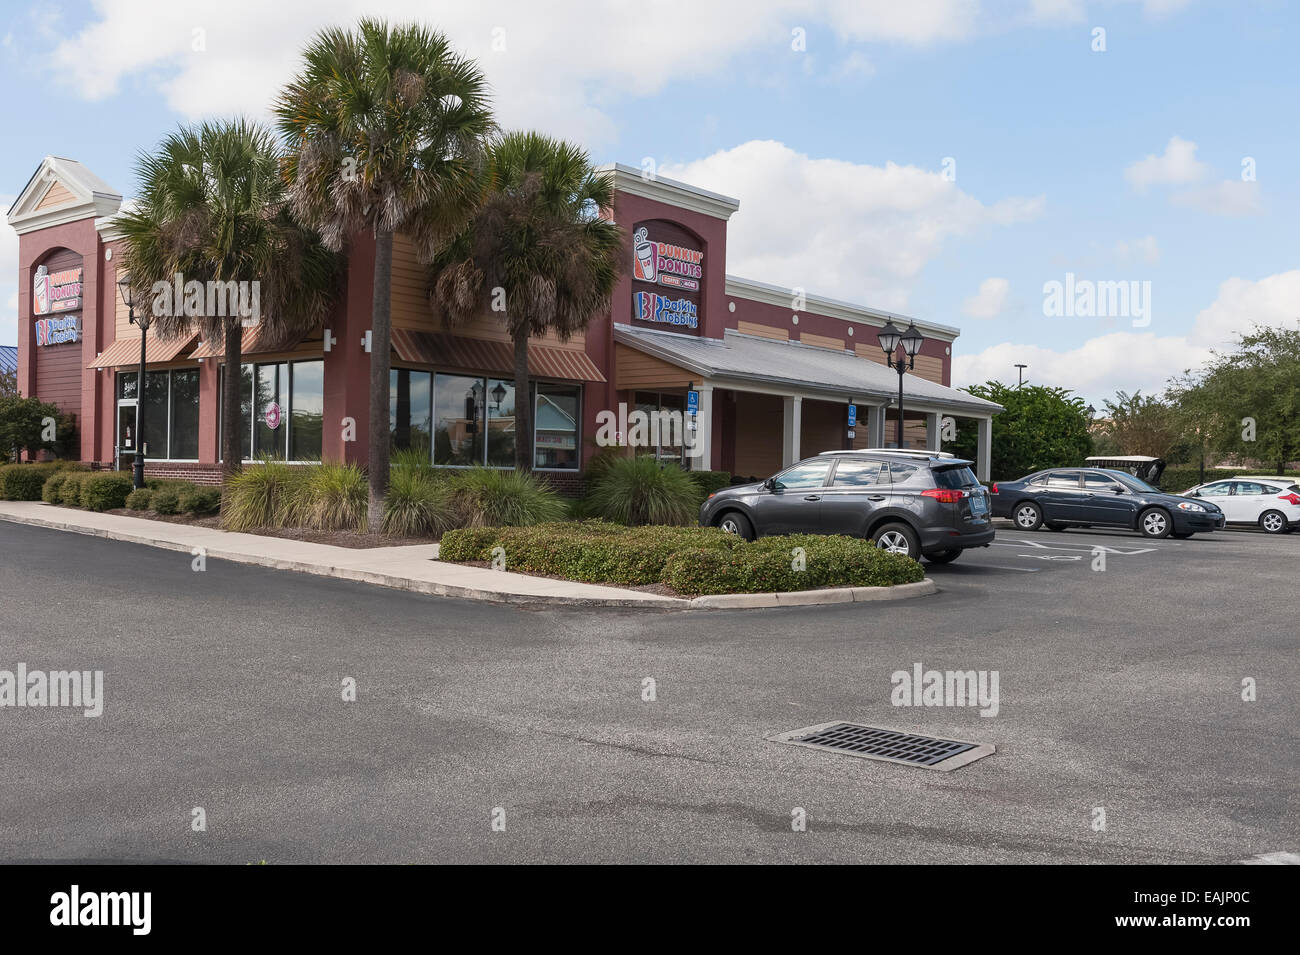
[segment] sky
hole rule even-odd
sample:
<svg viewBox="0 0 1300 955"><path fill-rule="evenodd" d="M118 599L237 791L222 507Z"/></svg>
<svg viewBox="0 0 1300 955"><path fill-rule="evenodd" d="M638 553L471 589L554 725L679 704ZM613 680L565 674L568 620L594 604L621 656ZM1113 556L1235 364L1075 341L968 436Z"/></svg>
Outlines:
<svg viewBox="0 0 1300 955"><path fill-rule="evenodd" d="M1030 383L1066 387L1098 406L1119 391L1151 393L1257 324L1288 325L1300 320L1300 268L1294 224L1300 216L1300 71L1295 66L1300 13L1282 0L714 0L493 2L286 0L31 2L0 2L0 107L6 149L0 150L0 198L6 210L46 154L78 159L130 198L138 157L180 123L240 114L265 121L277 90L294 73L303 47L316 30L369 16L425 21L482 64L503 127L539 129L583 144L595 163L622 161L741 200L729 224L727 272L961 328L953 349L953 385L1017 380L1017 362ZM0 224L0 345L16 342L17 238Z"/></svg>

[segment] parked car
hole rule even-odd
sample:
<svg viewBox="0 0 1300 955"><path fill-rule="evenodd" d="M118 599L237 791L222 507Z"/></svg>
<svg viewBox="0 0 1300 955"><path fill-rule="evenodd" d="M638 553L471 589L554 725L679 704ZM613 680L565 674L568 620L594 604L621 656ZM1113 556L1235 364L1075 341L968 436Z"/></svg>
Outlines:
<svg viewBox="0 0 1300 955"><path fill-rule="evenodd" d="M923 451L872 450L826 452L802 461L761 482L723 489L709 496L700 509L700 525L718 527L751 540L756 536L798 533L843 534L872 540L878 548L938 563L952 562L966 548L989 545L994 537L987 492L972 473L970 461Z"/></svg>
<svg viewBox="0 0 1300 955"><path fill-rule="evenodd" d="M1044 525L1056 531L1070 525L1098 525L1122 527L1135 530L1147 537L1188 539L1196 533L1212 531L1224 527L1226 517L1212 501L1165 493L1125 471L1093 468L1058 468L1036 472L1016 481L994 483L991 489L994 516L1010 518L1019 530L1032 531Z"/></svg>
<svg viewBox="0 0 1300 955"><path fill-rule="evenodd" d="M1300 487L1293 478L1279 477L1234 476L1233 478L1205 483L1183 492L1184 496L1213 503L1221 510L1229 524L1254 524L1270 534L1286 533L1300 526Z"/></svg>

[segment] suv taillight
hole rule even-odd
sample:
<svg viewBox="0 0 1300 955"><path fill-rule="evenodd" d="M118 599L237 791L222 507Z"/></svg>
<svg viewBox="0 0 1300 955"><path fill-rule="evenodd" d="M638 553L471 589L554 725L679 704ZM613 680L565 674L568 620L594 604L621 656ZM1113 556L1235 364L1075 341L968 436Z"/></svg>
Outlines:
<svg viewBox="0 0 1300 955"><path fill-rule="evenodd" d="M1279 496L1279 500L1283 500L1293 505L1300 505L1300 496L1293 492L1291 493Z"/></svg>
<svg viewBox="0 0 1300 955"><path fill-rule="evenodd" d="M991 485L990 489L990 493L995 495L999 493L997 484L996 482Z"/></svg>
<svg viewBox="0 0 1300 955"><path fill-rule="evenodd" d="M965 491L955 489L939 488L924 490L922 496L934 498L943 503L956 503L963 499L966 495Z"/></svg>

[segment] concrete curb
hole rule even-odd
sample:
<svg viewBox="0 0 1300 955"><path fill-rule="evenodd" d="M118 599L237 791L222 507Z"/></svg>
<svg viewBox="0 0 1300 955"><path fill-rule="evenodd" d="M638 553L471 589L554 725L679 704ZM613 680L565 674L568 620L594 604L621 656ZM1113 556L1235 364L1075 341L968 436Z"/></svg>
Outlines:
<svg viewBox="0 0 1300 955"><path fill-rule="evenodd" d="M435 582L332 565L280 559L204 546L204 555L209 558L262 567L355 581L411 592L513 605L573 607L611 607L668 610L741 609L820 605L865 601L905 599L935 593L938 589L932 579L890 587L852 587L778 593L710 595L690 599L660 596L647 596L627 599L510 593ZM193 549L190 545L153 538L146 535L88 527L69 522L0 512L0 520L188 553Z"/></svg>

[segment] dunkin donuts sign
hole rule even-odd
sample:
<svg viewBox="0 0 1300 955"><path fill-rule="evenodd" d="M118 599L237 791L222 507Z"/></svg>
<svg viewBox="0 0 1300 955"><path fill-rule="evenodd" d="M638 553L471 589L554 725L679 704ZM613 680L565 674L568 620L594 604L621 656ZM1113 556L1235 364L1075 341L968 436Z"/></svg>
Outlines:
<svg viewBox="0 0 1300 955"><path fill-rule="evenodd" d="M81 266L51 273L46 265L37 267L34 279L33 298L35 314L41 315L78 309L81 305L83 279Z"/></svg>
<svg viewBox="0 0 1300 955"><path fill-rule="evenodd" d="M633 236L633 276L635 280L693 292L698 291L703 274L702 251L667 242L650 240L648 227L643 226L636 229Z"/></svg>

